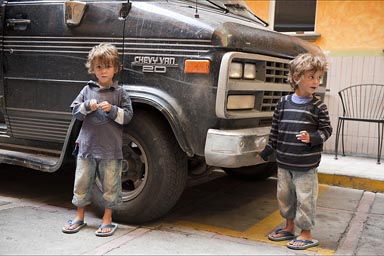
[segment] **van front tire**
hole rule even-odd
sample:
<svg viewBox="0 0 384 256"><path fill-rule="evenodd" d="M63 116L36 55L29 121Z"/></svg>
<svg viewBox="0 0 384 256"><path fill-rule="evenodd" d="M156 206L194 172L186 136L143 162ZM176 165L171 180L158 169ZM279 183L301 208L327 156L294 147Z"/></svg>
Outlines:
<svg viewBox="0 0 384 256"><path fill-rule="evenodd" d="M123 150L124 156L122 178L122 185L123 203L113 210L113 220L134 224L139 224L155 220L165 215L178 201L185 187L187 176L187 157L180 148L171 130L163 120L148 112L141 110L135 110L134 117L124 131L124 143ZM104 211L104 203L102 195L101 182L97 179L92 198L92 204L101 216Z"/></svg>

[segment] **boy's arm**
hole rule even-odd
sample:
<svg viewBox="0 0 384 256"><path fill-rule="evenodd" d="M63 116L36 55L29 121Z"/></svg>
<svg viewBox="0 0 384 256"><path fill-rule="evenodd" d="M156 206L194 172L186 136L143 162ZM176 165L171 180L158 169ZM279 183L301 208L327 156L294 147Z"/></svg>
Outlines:
<svg viewBox="0 0 384 256"><path fill-rule="evenodd" d="M312 146L324 143L327 139L331 136L333 128L332 128L330 120L328 111L327 106L323 103L319 108L319 121L318 130L315 132L310 134L310 142Z"/></svg>
<svg viewBox="0 0 384 256"><path fill-rule="evenodd" d="M85 116L91 112L92 112L91 108L90 107L90 100L85 100L84 93L84 88L75 99L70 106L72 110L72 114L76 119L80 120L84 120Z"/></svg>
<svg viewBox="0 0 384 256"><path fill-rule="evenodd" d="M113 120L117 123L121 125L124 125L129 123L132 118L133 114L132 102L128 94L125 90L122 90L122 92L121 103L119 107L115 105L111 106L111 109L108 114L108 117Z"/></svg>
<svg viewBox="0 0 384 256"><path fill-rule="evenodd" d="M279 104L275 110L274 113L272 121L271 131L270 132L268 144L265 147L263 151L259 153L260 157L265 161L267 161L267 157L273 153L275 151L277 143L278 131L280 112L281 111L280 104Z"/></svg>

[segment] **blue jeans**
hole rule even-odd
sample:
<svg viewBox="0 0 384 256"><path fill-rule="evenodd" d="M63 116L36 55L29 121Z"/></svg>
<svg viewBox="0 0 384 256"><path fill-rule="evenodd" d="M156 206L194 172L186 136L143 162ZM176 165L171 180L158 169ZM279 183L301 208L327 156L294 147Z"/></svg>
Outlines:
<svg viewBox="0 0 384 256"><path fill-rule="evenodd" d="M317 168L312 169L304 172L285 170L287 169L278 168L277 193L277 198L280 209L281 216L286 219L293 219L295 224L302 230L312 230L315 224L316 207L318 194L318 183Z"/></svg>
<svg viewBox="0 0 384 256"><path fill-rule="evenodd" d="M103 193L103 198L105 202L105 208L113 208L122 202L121 189L122 160L111 160L88 158L77 157L77 162L74 186L74 193L72 201L73 204L78 207L84 207L87 205L91 204L91 195L93 187L95 183L96 173L99 175L99 178L102 185Z"/></svg>

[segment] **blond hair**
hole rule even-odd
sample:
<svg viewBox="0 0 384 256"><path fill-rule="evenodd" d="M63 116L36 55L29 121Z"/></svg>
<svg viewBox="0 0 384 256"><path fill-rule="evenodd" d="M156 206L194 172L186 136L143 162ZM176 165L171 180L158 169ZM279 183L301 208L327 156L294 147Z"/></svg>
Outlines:
<svg viewBox="0 0 384 256"><path fill-rule="evenodd" d="M114 45L106 43L102 43L98 45L93 47L89 52L87 61L85 65L88 69L88 73L93 74L96 63L107 66L111 65L115 68L116 72L117 73L120 69L120 61L117 48Z"/></svg>
<svg viewBox="0 0 384 256"><path fill-rule="evenodd" d="M304 54L300 54L295 58L289 62L289 71L287 80L293 89L293 90L297 90L298 84L296 80L295 82L295 77L301 79L301 78L306 71L311 71L315 72L320 71L324 72L327 71L327 63L325 59L320 56L314 55L310 53L302 53Z"/></svg>

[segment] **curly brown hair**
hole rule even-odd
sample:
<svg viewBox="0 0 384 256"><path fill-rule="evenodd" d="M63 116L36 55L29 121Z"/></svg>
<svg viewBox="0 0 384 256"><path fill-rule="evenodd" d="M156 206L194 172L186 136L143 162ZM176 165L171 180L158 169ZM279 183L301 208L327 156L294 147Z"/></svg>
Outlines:
<svg viewBox="0 0 384 256"><path fill-rule="evenodd" d="M327 65L328 65L326 61L323 57L311 54L312 53L302 53L304 54L300 54L295 58L289 62L289 71L287 80L293 89L293 90L297 90L298 84L296 80L295 82L295 77L297 77L301 78L303 74L307 71L312 71L314 72L319 71L326 72L327 70Z"/></svg>
<svg viewBox="0 0 384 256"><path fill-rule="evenodd" d="M93 47L89 52L87 61L85 65L88 69L88 73L93 74L94 72L95 64L98 63L106 66L111 65L115 68L116 72L120 71L120 61L117 48L113 45L108 43L102 43L98 45Z"/></svg>

